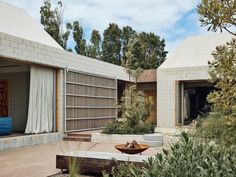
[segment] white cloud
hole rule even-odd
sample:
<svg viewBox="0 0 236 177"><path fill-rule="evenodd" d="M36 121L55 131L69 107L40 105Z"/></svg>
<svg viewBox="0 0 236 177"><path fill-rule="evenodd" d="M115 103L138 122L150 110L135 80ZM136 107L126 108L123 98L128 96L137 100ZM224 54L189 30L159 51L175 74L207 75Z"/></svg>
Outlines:
<svg viewBox="0 0 236 177"><path fill-rule="evenodd" d="M114 22L122 26L128 25L132 26L135 30L140 31L154 32L162 37L169 38L177 33L179 36L183 31L183 36L187 36L186 31L184 26L179 26L178 29L175 29L177 22L188 12L195 8L199 1L200 0L64 0L65 7L64 12L64 19L67 23L75 20L79 20L86 29L97 29L101 32L107 27L109 22ZM22 8L26 10L31 16L38 21L40 16L39 13L40 6L43 4L43 0L3 0ZM171 40L167 40L167 48L172 50L175 45L183 38L181 37ZM57 0L52 0L55 6ZM201 30L196 29L197 32Z"/></svg>

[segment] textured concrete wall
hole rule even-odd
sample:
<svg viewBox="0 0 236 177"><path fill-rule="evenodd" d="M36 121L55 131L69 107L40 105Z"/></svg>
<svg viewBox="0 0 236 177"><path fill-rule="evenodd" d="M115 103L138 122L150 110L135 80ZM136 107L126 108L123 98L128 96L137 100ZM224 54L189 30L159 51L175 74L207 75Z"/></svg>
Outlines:
<svg viewBox="0 0 236 177"><path fill-rule="evenodd" d="M28 103L29 83L29 72L17 72L13 73L0 73L0 80L8 80L9 82L9 97L10 105L9 103L10 109L9 114L13 119L13 130L16 131L24 131L25 129L27 119L28 109Z"/></svg>
<svg viewBox="0 0 236 177"><path fill-rule="evenodd" d="M157 96L158 100L157 105L157 126L163 128L174 128L176 124L176 92L176 85L177 81L198 80L207 80L209 77L207 70L208 72L208 67L206 66L200 67L202 66L197 66L199 67L178 68L162 69L158 69L157 72Z"/></svg>
<svg viewBox="0 0 236 177"><path fill-rule="evenodd" d="M11 59L33 63L48 65L54 67L62 68L66 68L78 71L86 72L94 74L102 75L128 81L128 75L122 67L112 64L80 55L74 54L61 49L56 48L45 45L35 42L27 40L0 32L0 56Z"/></svg>
<svg viewBox="0 0 236 177"><path fill-rule="evenodd" d="M26 146L30 146L40 144L44 144L51 143L55 142L62 141L63 135L62 133L44 133L46 134L29 135L21 136L0 138L0 150L2 150L12 148L16 148Z"/></svg>

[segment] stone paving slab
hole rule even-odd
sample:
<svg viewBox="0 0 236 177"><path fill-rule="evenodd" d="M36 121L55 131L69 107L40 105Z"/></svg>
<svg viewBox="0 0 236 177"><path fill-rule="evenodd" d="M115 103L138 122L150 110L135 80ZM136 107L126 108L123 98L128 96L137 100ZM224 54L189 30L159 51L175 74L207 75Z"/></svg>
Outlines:
<svg viewBox="0 0 236 177"><path fill-rule="evenodd" d="M44 177L58 173L60 171L56 167L56 155L59 154L68 152L81 150L86 151L108 152L113 153L122 154L114 148L115 144L109 143L101 143L79 142L59 142L57 143L45 144L19 148L0 151L0 177ZM142 153L144 155L154 155L159 152L160 152L162 148L156 148L152 147Z"/></svg>

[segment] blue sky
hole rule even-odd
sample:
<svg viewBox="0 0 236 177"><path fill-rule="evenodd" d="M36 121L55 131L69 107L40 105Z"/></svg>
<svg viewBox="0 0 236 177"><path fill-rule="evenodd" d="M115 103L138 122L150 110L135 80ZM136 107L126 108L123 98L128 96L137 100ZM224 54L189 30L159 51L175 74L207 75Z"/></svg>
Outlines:
<svg viewBox="0 0 236 177"><path fill-rule="evenodd" d="M82 25L85 31L85 37L89 39L91 30L96 28L101 34L111 21L112 22L116 23L121 27L128 25L137 31L153 32L166 40L166 50L172 51L187 37L206 33L206 29L200 27L200 24L198 20L198 15L196 11L196 7L200 0L64 0L64 23L78 20ZM37 21L40 23L40 16L39 11L40 7L43 3L43 0L3 0L9 3L24 9ZM58 0L51 0L54 6ZM70 39L70 44L73 45L72 39Z"/></svg>

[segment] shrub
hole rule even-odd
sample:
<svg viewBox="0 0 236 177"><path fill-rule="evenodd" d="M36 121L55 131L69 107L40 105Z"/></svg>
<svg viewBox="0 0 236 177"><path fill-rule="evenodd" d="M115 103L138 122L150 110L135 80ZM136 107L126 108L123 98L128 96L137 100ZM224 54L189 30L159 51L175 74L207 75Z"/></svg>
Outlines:
<svg viewBox="0 0 236 177"><path fill-rule="evenodd" d="M107 125L103 131L103 133L112 134L112 133L117 134L128 134L139 133L137 134L145 133L149 133L154 132L154 128L148 123L144 123L150 114L151 108L152 104L153 106L153 101L151 97L145 97L145 94L137 89L137 81L139 77L142 72L142 70L143 69L134 67L134 64L136 60L132 53L131 54L132 46L130 42L129 42L128 46L128 50L125 54L126 58L125 60L122 60L122 65L126 71L129 76L129 80L130 82L125 89L121 98L120 103L118 106L119 111L122 113L122 117L124 120L122 123L114 122L107 124Z"/></svg>
<svg viewBox="0 0 236 177"><path fill-rule="evenodd" d="M227 150L213 144L205 144L194 139L190 139L186 133L182 133L182 136L179 142L171 146L170 150L163 150L163 153L150 160L146 163L147 168L144 169L145 174L152 176L160 177L171 176L181 177L183 176L188 177L199 176L203 177L214 176L223 176L232 177L236 175L236 160L235 147Z"/></svg>
<svg viewBox="0 0 236 177"><path fill-rule="evenodd" d="M122 163L120 164L116 163L114 167L113 166L112 170L110 174L109 173L104 171L103 173L103 177L110 177L108 176L117 177L141 177L143 173L141 169L139 167L132 163L126 162L127 163Z"/></svg>
<svg viewBox="0 0 236 177"><path fill-rule="evenodd" d="M125 90L121 99L121 103L118 107L122 113L122 118L125 118L130 127L134 129L139 123L141 121L146 121L147 117L151 114L150 113L151 106L153 103L152 99L148 97L146 98L145 99L145 95L142 91L138 91L136 85L134 84L130 85L125 89Z"/></svg>
<svg viewBox="0 0 236 177"><path fill-rule="evenodd" d="M163 149L163 152L159 154L145 162L143 168L138 167L131 164L126 164L123 171L121 166L117 166L115 171L114 169L112 175L114 177L122 177L118 174L127 174L123 176L140 177L203 177L235 177L236 173L236 146L225 149L213 144L206 144L199 141L195 139L189 137L186 133L182 133L182 135L179 141L171 146L170 149Z"/></svg>
<svg viewBox="0 0 236 177"><path fill-rule="evenodd" d="M108 134L133 134L133 129L128 126L127 122L119 122L115 120L116 121L109 122L103 130L103 133Z"/></svg>
<svg viewBox="0 0 236 177"><path fill-rule="evenodd" d="M212 140L219 144L225 146L223 147L228 147L236 144L236 118L232 116L225 116L215 112L210 114L205 117L199 118L196 128L196 131L194 132L194 136L202 138L207 141L212 141Z"/></svg>
<svg viewBox="0 0 236 177"><path fill-rule="evenodd" d="M79 163L78 163L76 158L69 158L68 163L68 167L69 177L79 177L80 169Z"/></svg>
<svg viewBox="0 0 236 177"><path fill-rule="evenodd" d="M108 134L140 134L153 133L155 128L155 125L148 122L140 122L133 128L130 127L127 121L117 122L119 121L111 121L113 122L109 122L103 130L103 133Z"/></svg>
<svg viewBox="0 0 236 177"><path fill-rule="evenodd" d="M155 125L148 122L140 122L134 129L134 133L137 134L141 134L154 133L155 127Z"/></svg>

